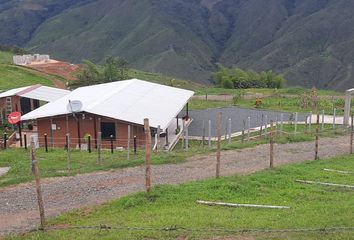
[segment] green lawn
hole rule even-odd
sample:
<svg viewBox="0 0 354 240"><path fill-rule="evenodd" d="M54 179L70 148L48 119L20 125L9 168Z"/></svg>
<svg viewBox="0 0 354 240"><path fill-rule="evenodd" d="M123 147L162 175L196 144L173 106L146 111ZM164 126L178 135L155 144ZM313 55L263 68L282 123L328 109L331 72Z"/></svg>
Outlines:
<svg viewBox="0 0 354 240"><path fill-rule="evenodd" d="M137 166L144 164L144 151L140 149L136 155L130 153L131 159L127 160L127 151L115 151L113 155L107 150L103 151L102 156L102 165L96 164L97 160L97 155L95 151L91 153L75 150L71 152L71 172L67 171L68 167L67 154L63 149L50 149L47 154L43 149L38 149L37 154L42 177L46 178L50 177L67 176L98 171L104 171L114 169ZM29 150L21 149L8 149L0 151L0 167L11 167L11 170L5 175L0 177L0 187L31 181L33 180L30 165L30 157ZM152 164L183 163L187 157L193 156L197 154L208 154L216 151L216 144L214 141L211 148L203 147L201 141L190 141L189 142L189 152L182 149L181 140L176 146L174 151L168 153L162 152L158 154L152 153ZM313 133L304 133L308 128L303 125L298 126L298 134L294 135L294 126L290 125L284 125L284 131L291 133L290 135L284 134L276 138L275 142L279 143L300 142L314 140L314 135L315 125L311 127ZM247 148L262 144L267 144L270 140L264 136L262 139L251 139L251 141L241 141L242 137L234 137L230 144L223 137L222 146L222 150L227 150ZM342 129L338 128L335 133L330 130L331 125L326 125L326 131L321 134L322 137L330 137L343 134ZM259 136L259 132L253 132L250 137Z"/></svg>
<svg viewBox="0 0 354 240"><path fill-rule="evenodd" d="M226 236L235 235L226 231L216 232L209 231L213 229L282 229L307 228L354 227L354 189L299 184L294 181L299 179L354 185L354 174L344 174L322 171L327 168L350 171L354 172L354 156L341 156L328 160L322 160L280 167L273 170L267 170L244 176L237 176L193 182L176 186L158 186L153 188L152 192L148 195L141 193L131 195L94 208L87 208L66 214L50 221L49 225L66 227L75 226L98 226L102 225L120 227L163 228L175 226L178 228L195 229L194 231L182 230L178 231L128 230L71 229L33 233L11 238L10 239L151 239L176 239L183 236L189 239L212 239L216 236ZM353 231L332 233L320 232L294 233L253 233L252 236L258 239L353 239ZM197 200L221 201L232 203L246 203L288 206L292 208L285 210L275 209L233 208L204 206L196 204ZM250 234L244 233L240 239L246 238Z"/></svg>
<svg viewBox="0 0 354 240"><path fill-rule="evenodd" d="M41 84L47 86L53 86L53 83L48 79L44 77L39 76L32 73L23 68L14 65L0 64L0 90L6 90L14 88L32 85L37 84Z"/></svg>

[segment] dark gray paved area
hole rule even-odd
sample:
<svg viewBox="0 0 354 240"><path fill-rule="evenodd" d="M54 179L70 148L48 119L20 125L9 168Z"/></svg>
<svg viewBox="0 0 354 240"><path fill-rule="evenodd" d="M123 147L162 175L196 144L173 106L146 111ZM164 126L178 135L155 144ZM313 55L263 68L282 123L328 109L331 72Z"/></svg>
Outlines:
<svg viewBox="0 0 354 240"><path fill-rule="evenodd" d="M236 107L227 107L223 108L219 108L203 110L193 110L188 112L193 121L189 128L189 136L197 136L199 137L203 135L203 120L205 121L206 131L206 136L208 133L208 121L211 120L211 133L212 137L216 137L217 116L219 112L223 112L223 121L222 134L225 135L226 131L227 122L229 118L231 118L232 124L232 133L234 133L242 131L243 125L243 120L247 121L246 122L246 128L248 125L248 117L252 118L251 119L251 128L253 128L261 126L262 120L262 114L263 116L263 125L265 122L266 115L268 118L268 123L269 125L271 120L275 121L277 116L279 122L280 120L281 112L271 111L265 110L251 109ZM284 121L288 121L291 116L291 113L285 113L284 111L283 116ZM306 114L298 114L298 121L305 121Z"/></svg>

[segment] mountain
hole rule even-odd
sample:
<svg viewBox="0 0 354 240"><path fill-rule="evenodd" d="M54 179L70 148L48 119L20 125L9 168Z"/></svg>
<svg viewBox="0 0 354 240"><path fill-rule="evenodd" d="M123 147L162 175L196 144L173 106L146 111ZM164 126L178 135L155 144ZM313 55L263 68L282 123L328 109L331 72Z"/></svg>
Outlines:
<svg viewBox="0 0 354 240"><path fill-rule="evenodd" d="M101 63L106 56L119 56L128 60L134 68L162 73L203 83L210 82L211 74L217 63L259 71L272 70L285 75L289 85L295 85L339 90L353 87L354 31L354 1L350 0L0 0L0 44L15 45L28 48L35 52L48 53L56 58L79 63L84 58Z"/></svg>

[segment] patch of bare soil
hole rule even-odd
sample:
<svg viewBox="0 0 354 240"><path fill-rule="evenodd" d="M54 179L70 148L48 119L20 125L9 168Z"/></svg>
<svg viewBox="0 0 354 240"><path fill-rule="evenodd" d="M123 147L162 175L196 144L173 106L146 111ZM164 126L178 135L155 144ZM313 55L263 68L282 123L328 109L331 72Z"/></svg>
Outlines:
<svg viewBox="0 0 354 240"><path fill-rule="evenodd" d="M28 67L47 74L51 74L55 75L60 76L68 80L74 80L76 79L74 75L78 71L80 67L79 65L67 63L67 62L56 61L51 63L33 64L26 66Z"/></svg>

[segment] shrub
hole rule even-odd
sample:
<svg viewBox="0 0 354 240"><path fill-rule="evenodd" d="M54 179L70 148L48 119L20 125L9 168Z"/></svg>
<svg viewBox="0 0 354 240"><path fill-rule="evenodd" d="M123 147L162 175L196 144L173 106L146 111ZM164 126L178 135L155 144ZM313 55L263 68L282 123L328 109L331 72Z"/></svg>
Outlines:
<svg viewBox="0 0 354 240"><path fill-rule="evenodd" d="M217 86L225 88L234 88L238 89L253 88L282 88L285 82L283 75L274 73L275 72L270 71L258 73L252 70L246 71L239 68L227 68L219 64L217 71L213 73L213 77L217 85Z"/></svg>
<svg viewBox="0 0 354 240"><path fill-rule="evenodd" d="M234 105L238 103L242 98L242 93L241 92L237 92L233 97L233 103Z"/></svg>

